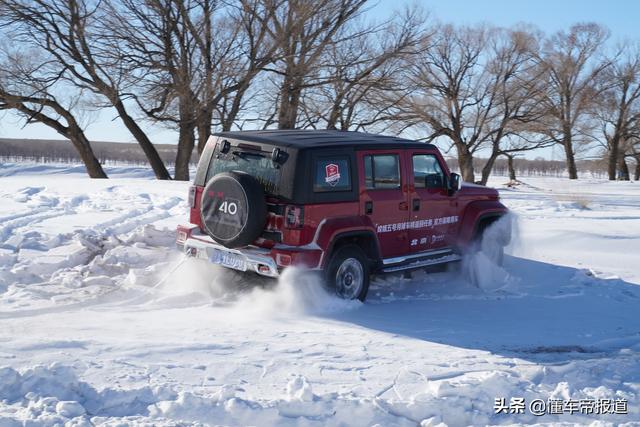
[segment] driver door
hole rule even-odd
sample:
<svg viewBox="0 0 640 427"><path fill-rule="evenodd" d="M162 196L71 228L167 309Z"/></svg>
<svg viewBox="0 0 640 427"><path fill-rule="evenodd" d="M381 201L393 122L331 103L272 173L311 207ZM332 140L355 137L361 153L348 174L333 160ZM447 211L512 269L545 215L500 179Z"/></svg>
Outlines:
<svg viewBox="0 0 640 427"><path fill-rule="evenodd" d="M459 221L456 197L449 194L448 186L449 176L449 171L441 156L430 150L406 150L406 164L408 165L410 182L409 189L411 226L409 236L410 253L414 254L451 247L457 234Z"/></svg>

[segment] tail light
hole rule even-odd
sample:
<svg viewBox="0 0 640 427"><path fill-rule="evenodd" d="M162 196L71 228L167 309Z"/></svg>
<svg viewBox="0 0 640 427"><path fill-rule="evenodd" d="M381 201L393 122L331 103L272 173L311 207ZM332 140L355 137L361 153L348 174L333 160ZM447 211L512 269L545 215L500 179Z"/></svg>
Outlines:
<svg viewBox="0 0 640 427"><path fill-rule="evenodd" d="M298 206L288 205L285 210L285 223L286 227L291 228L301 228L304 224L304 207Z"/></svg>
<svg viewBox="0 0 640 427"><path fill-rule="evenodd" d="M176 238L176 243L179 245L184 245L187 239L191 237L192 233L197 227L198 226L188 225L178 225L177 229Z"/></svg>
<svg viewBox="0 0 640 427"><path fill-rule="evenodd" d="M184 244L186 241L188 237L188 232L182 230L178 230L177 232L176 243L180 244Z"/></svg>
<svg viewBox="0 0 640 427"><path fill-rule="evenodd" d="M195 207L196 191L196 187L194 186L190 186L189 189L188 198L188 202L190 207L193 208Z"/></svg>
<svg viewBox="0 0 640 427"><path fill-rule="evenodd" d="M285 267L290 266L292 261L291 256L287 254L277 253L276 256L276 262L278 266Z"/></svg>

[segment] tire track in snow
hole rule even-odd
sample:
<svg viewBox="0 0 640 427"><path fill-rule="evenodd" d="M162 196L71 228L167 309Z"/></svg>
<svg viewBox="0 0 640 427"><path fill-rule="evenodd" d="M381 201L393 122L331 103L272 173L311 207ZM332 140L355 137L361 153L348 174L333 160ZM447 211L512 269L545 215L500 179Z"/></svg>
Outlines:
<svg viewBox="0 0 640 427"><path fill-rule="evenodd" d="M65 210L55 209L52 213L51 208L44 208L36 212L23 215L15 219L11 220L0 228L0 241L4 243L17 233L15 232L21 228L22 228L36 224L50 218L59 217Z"/></svg>
<svg viewBox="0 0 640 427"><path fill-rule="evenodd" d="M140 197L116 191L120 187L114 186L108 191L110 200L108 205L104 203L104 193L71 197L42 199L54 206L37 206L26 212L20 212L0 218L0 247L7 247L6 242L31 230L34 225L52 218L70 216L89 213L95 211L120 210L120 215L87 228L64 233L52 233L47 230L32 236L30 246L42 242L43 261L47 259L50 250L76 242L88 251L87 256L62 258L59 262L55 261L56 269L46 268L28 279L25 286L16 287L7 297L16 300L18 305L22 299L29 297L24 292L39 293L38 300L48 305L0 313L0 318L32 316L121 301L135 300L146 297L149 292L141 285L125 284L124 280L136 266L131 264L124 271L120 271L121 264L118 257L104 261L102 257L113 249L116 253L146 239L146 230L138 237L126 236L141 226L171 217L170 210L185 200L179 197L151 197L144 194ZM34 263L39 264L38 258L17 259L14 264L1 269L8 285L17 284L26 267L31 271ZM116 266L114 281L108 284L89 285L95 295L82 297L79 293L85 293L84 278L107 273ZM47 294L55 294L62 291L68 297L63 304L53 301L48 301ZM150 260L147 266L166 261L166 252L158 252L156 261ZM63 278L78 282L79 286L66 286ZM11 249L20 253L20 245L12 242ZM52 239L56 241L54 248L48 244ZM110 238L117 239L111 243L107 243ZM120 209L131 205L132 209ZM32 202L29 197L24 203ZM58 276L59 271L65 276ZM106 273L100 273L105 268Z"/></svg>
<svg viewBox="0 0 640 427"><path fill-rule="evenodd" d="M30 317L65 312L71 310L102 306L112 307L133 306L140 306L149 301L153 300L157 295L156 285L164 280L162 272L167 270L168 262L162 261L163 267L159 270L160 274L151 286L126 283L127 279L134 268L130 267L120 274L113 276L115 280L110 284L99 286L96 293L89 297L85 295L77 296L74 291L88 289L84 287L69 290L68 298L83 298L74 302L56 303L42 307L23 309L14 309L0 312L0 319L7 319L17 317ZM76 265L63 267L63 269L72 271L80 267L77 272L78 278L92 277L91 267L94 261L100 257L107 256L112 248L105 248L92 254L90 260ZM57 285L51 278L58 270L46 277L41 277L42 282L31 283L26 287L33 293L42 294L49 291L41 290L40 286ZM123 246L129 247L136 242L135 240L130 243L121 242ZM110 264L108 263L98 268L109 268ZM53 290L53 294L59 294L60 290ZM158 275L158 272L152 272L148 274ZM84 265L88 269L83 269Z"/></svg>
<svg viewBox="0 0 640 427"><path fill-rule="evenodd" d="M152 205L145 209L135 209L122 216L117 220L110 221L96 226L97 229L104 228L107 235L125 234L131 232L140 225L147 224L169 217L170 215L168 211L179 204L182 200L180 198L174 197L162 205L162 211L156 212L161 207Z"/></svg>

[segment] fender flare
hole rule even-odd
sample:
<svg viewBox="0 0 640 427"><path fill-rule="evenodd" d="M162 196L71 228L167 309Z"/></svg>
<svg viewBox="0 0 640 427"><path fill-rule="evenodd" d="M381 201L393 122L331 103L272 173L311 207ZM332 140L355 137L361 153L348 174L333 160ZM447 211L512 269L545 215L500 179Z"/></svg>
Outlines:
<svg viewBox="0 0 640 427"><path fill-rule="evenodd" d="M461 225L459 232L456 247L463 248L471 242L477 233L479 225L482 221L491 218L498 218L508 214L508 208L498 201L484 200L470 202L465 209Z"/></svg>
<svg viewBox="0 0 640 427"><path fill-rule="evenodd" d="M319 224L314 238L314 242L322 251L322 255L317 268L324 268L327 261L331 256L337 242L342 239L362 236L372 240L372 251L375 255L376 261L380 259L381 252L379 242L375 230L368 217L344 217L333 219Z"/></svg>
<svg viewBox="0 0 640 427"><path fill-rule="evenodd" d="M353 230L344 232L340 232L332 236L330 243L325 252L327 254L321 262L322 266L323 267L333 254L335 246L340 240L355 237L364 237L371 239L372 245L371 249L372 253L370 254L367 253L367 257L373 261L373 266L380 262L381 258L381 253L378 239L375 233L369 229L360 229L358 230Z"/></svg>

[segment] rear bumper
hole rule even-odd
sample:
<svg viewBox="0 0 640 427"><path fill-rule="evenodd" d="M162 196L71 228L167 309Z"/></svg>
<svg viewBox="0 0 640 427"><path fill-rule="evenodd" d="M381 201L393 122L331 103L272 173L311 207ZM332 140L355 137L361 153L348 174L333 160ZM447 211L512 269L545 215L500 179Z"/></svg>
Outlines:
<svg viewBox="0 0 640 427"><path fill-rule="evenodd" d="M196 227L178 226L178 234L177 245L180 250L190 257L206 260L212 263L241 271L251 271L263 276L272 277L278 277L283 269L290 266L299 266L311 269L320 269L323 251L318 248L294 247L281 245L277 245L271 249L254 246L249 246L236 249L227 248L214 241L210 236L203 234Z"/></svg>
<svg viewBox="0 0 640 427"><path fill-rule="evenodd" d="M227 248L212 241L208 242L198 239L188 238L183 245L183 250L187 256L206 260L213 263L219 263L215 261L221 259L226 254L232 255L235 259L243 261L234 266L221 264L222 266L235 269L241 271L250 271L268 277L279 277L279 272L278 267L274 259L270 257L269 250L255 247L246 247L241 250Z"/></svg>

